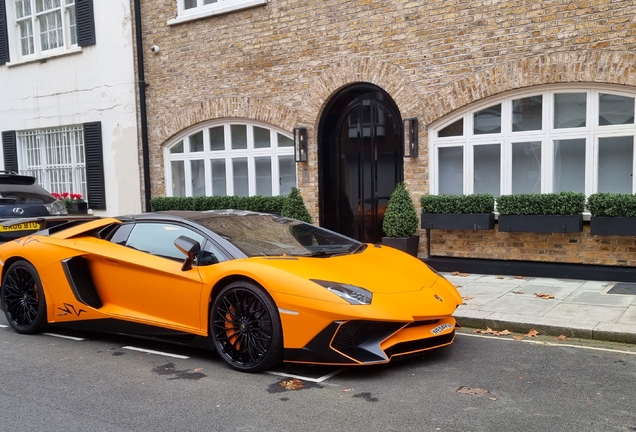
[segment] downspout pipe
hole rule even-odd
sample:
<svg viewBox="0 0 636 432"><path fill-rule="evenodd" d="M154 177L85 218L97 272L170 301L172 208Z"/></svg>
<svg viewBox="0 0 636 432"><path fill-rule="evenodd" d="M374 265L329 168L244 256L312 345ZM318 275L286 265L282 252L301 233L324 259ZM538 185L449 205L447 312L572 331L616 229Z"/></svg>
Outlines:
<svg viewBox="0 0 636 432"><path fill-rule="evenodd" d="M144 212L151 212L151 203L150 160L149 153L147 115L146 100L146 90L147 84L145 83L144 70L144 62L142 41L141 18L141 13L140 0L134 0L135 30L138 75L139 101L142 151L143 177L144 187Z"/></svg>

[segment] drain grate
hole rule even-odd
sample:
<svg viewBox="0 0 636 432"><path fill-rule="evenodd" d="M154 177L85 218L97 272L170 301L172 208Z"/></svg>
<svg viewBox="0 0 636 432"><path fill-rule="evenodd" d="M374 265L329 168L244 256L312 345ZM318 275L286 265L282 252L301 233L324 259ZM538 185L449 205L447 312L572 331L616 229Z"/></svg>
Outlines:
<svg viewBox="0 0 636 432"><path fill-rule="evenodd" d="M613 294L632 295L636 295L636 283L616 283L611 289L606 292L609 294Z"/></svg>

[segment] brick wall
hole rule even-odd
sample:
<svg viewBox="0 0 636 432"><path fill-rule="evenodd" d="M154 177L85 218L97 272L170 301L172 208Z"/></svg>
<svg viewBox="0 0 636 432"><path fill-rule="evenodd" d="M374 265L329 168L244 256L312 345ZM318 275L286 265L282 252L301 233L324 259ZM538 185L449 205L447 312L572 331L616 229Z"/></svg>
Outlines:
<svg viewBox="0 0 636 432"><path fill-rule="evenodd" d="M636 87L636 4L632 1L602 0L572 1L374 0L270 0L268 5L168 27L167 20L176 17L176 0L146 0L142 2L142 24L144 44L152 186L152 196L165 195L163 147L177 132L208 119L232 117L260 120L289 131L295 126L307 126L309 134L310 162L299 165L299 186L315 220L318 214L317 129L322 110L336 90L355 82L369 82L384 88L396 102L402 116L420 118L420 158L405 160L404 176L415 202L428 190L427 125L471 103L515 89L544 84L577 82L608 83ZM634 265L627 257L631 244L592 237L585 233L573 236L524 236L495 232L479 233L433 233L430 250L436 255L513 258L506 248L514 247L520 259ZM158 55L150 54L151 44L162 48ZM426 243L422 241L421 254L426 252Z"/></svg>

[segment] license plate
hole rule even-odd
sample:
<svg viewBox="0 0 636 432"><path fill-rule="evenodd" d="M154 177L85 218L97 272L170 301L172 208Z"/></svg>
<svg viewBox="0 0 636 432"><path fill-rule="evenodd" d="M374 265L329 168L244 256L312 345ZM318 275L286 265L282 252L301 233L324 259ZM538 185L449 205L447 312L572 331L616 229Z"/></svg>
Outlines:
<svg viewBox="0 0 636 432"><path fill-rule="evenodd" d="M22 223L9 226L0 226L0 232L4 232L23 231L31 230L31 231L40 229L40 223L36 222L29 222L25 223Z"/></svg>
<svg viewBox="0 0 636 432"><path fill-rule="evenodd" d="M431 330L430 330L432 334L437 335L441 333L446 330L453 328L453 326L449 324L445 323L436 327Z"/></svg>

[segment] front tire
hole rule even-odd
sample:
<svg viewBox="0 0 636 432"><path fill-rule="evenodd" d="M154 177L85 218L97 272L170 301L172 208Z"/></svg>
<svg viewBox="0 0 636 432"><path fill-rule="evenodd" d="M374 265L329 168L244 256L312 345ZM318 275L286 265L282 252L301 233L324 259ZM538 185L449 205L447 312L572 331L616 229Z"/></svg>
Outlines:
<svg viewBox="0 0 636 432"><path fill-rule="evenodd" d="M9 324L16 332L24 334L32 334L40 332L46 327L47 321L46 302L40 278L36 269L29 262L22 260L14 263L9 267L4 277L0 291L0 298L6 318Z"/></svg>
<svg viewBox="0 0 636 432"><path fill-rule="evenodd" d="M222 359L236 370L247 372L257 372L271 367L281 362L283 349L281 324L276 305L266 292L258 286L248 281L239 281L228 284L220 291L213 302L210 315L210 335L217 351Z"/></svg>

